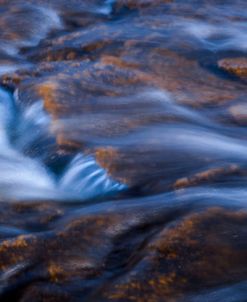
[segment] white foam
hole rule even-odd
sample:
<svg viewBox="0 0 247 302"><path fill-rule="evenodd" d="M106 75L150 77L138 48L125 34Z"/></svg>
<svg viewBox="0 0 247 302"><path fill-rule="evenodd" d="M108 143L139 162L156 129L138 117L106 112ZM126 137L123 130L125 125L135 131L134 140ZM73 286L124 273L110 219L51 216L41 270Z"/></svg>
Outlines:
<svg viewBox="0 0 247 302"><path fill-rule="evenodd" d="M30 158L24 155L23 151L27 145L39 138L40 133L44 133L49 137L50 118L44 110L42 101L38 101L26 108L20 108L15 112L15 106L18 102L18 90L15 94L16 99L14 101L10 95L0 88L0 197L15 198L51 198L59 200L73 197L76 199L82 200L118 191L124 189L125 186L113 180L107 175L106 171L99 166L93 157L80 154L74 157L59 181L57 181L55 177L44 165L38 158ZM10 140L11 130L15 130L15 138L14 142ZM15 129L11 129L13 124ZM18 112L18 118L15 117Z"/></svg>
<svg viewBox="0 0 247 302"><path fill-rule="evenodd" d="M95 197L99 195L104 195L112 192L124 190L125 185L117 182L110 178L106 171L98 165L93 157L89 156L84 156L81 154L77 154L71 162L60 181L59 186L61 190L66 190L74 192L81 194L84 199Z"/></svg>

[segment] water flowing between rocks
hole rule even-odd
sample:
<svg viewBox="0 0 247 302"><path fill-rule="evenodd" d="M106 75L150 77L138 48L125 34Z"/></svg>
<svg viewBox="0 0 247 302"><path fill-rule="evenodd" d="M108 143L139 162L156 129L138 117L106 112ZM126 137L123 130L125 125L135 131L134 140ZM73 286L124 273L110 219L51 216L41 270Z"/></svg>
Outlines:
<svg viewBox="0 0 247 302"><path fill-rule="evenodd" d="M106 0L53 0L0 0L0 157L0 301L113 301L242 302L247 301L247 128L247 4L245 0L228 1L212 0Z"/></svg>

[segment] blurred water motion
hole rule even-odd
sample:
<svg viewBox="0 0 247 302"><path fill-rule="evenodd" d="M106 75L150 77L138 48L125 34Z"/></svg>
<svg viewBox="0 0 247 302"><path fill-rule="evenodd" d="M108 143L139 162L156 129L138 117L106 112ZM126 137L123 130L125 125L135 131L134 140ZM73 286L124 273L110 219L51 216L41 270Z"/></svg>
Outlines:
<svg viewBox="0 0 247 302"><path fill-rule="evenodd" d="M50 121L48 116L43 110L42 102L38 102L32 105L22 112L16 105L12 96L1 89L0 94L1 116L0 141L1 145L0 158L0 167L1 165L0 179L1 197L18 199L43 198L61 199L65 200L72 197L81 200L90 198L119 190L124 189L124 186L110 180L105 171L99 167L93 158L85 157L79 154L73 159L68 167L64 170L63 175L56 180L55 176L42 162L39 157L35 158L31 158L25 155L25 148L30 145L32 149L34 143L40 142L41 136L45 136L49 139L48 129Z"/></svg>
<svg viewBox="0 0 247 302"><path fill-rule="evenodd" d="M247 83L247 1L193 0L90 0L42 0L0 0L0 7L0 192L0 301L108 301L165 302L210 301L243 302L247 300L247 227L246 185L247 177L246 109Z"/></svg>

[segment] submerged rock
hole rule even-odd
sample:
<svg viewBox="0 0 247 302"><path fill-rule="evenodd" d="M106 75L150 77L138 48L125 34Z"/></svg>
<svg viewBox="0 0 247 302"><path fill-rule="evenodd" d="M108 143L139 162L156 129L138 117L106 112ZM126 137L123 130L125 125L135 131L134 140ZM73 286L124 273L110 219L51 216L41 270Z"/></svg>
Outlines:
<svg viewBox="0 0 247 302"><path fill-rule="evenodd" d="M0 49L10 55L14 56L18 56L20 49L24 47L30 47L35 46L50 33L53 29L60 29L62 26L61 21L58 15L54 10L37 5L25 4L21 3L21 4L1 6L3 11L0 18L0 26L5 29L0 33Z"/></svg>
<svg viewBox="0 0 247 302"><path fill-rule="evenodd" d="M132 187L146 187L148 192L156 187L160 187L159 192L169 187L178 179L197 172L198 167L206 170L208 165L221 158L226 158L222 149L222 157L214 151L212 156L212 146L209 142L209 149L197 154L189 144L189 140L194 141L201 130L196 128L190 133L185 134L188 138L188 144L182 153L178 141L170 141L172 134L176 135L185 129L181 124L194 123L202 126L209 125L210 116L217 117L217 110L224 104L244 96L245 86L240 83L233 83L224 79L219 79L202 68L195 61L189 60L169 50L160 50L155 47L143 52L141 45L134 43L126 43L126 47L122 51L122 59L112 55L103 55L97 60L49 62L39 64L34 68L20 71L2 77L2 84L18 89L16 95L18 102L26 106L43 99L44 109L51 115L52 119L50 131L55 135L57 144L85 152L95 154L99 163L105 167L112 177L125 183ZM208 117L202 116L198 108L203 108L211 105L215 107L214 112L207 112ZM196 146L195 150L203 148L201 143ZM214 139L209 132L209 140ZM179 162L179 168L173 169Z"/></svg>
<svg viewBox="0 0 247 302"><path fill-rule="evenodd" d="M62 206L52 202L43 202L39 201L35 202L26 202L24 201L20 202L12 201L11 203L1 202L0 217L0 223L2 227L8 228L12 229L13 227L20 230L24 234L27 232L38 231L44 229L49 229L49 224L55 221L60 218L64 215L64 210Z"/></svg>
<svg viewBox="0 0 247 302"><path fill-rule="evenodd" d="M72 219L68 216L57 224L55 229L47 233L40 233L29 235L22 235L12 239L6 239L0 243L1 297L11 298L15 293L23 302L31 298L40 301L65 299L65 301L80 301L80 296L84 296L85 301L159 301L177 301L187 294L233 282L239 282L245 279L246 273L246 259L247 247L244 241L246 234L245 227L247 216L245 211L239 210L229 210L221 208L213 208L195 213L186 213L185 208L168 210L160 201L149 199L148 204L134 203L126 200L124 205L118 206L111 204L105 204L95 212L93 205L74 214ZM178 220L172 220L176 216ZM13 288L17 289L14 294Z"/></svg>
<svg viewBox="0 0 247 302"><path fill-rule="evenodd" d="M243 127L246 123L246 58L222 58L222 53L242 56L246 49L246 23L245 0L229 1L202 0L176 1L162 0L70 1L0 0L1 11L0 24L3 29L0 35L0 84L14 94L0 101L12 108L10 122L1 124L0 131L8 146L1 158L0 170L6 185L0 183L1 195L4 200L0 205L0 301L73 301L115 301L166 302L198 301L209 292L213 300L216 293L237 288L246 282L247 270L246 213L246 131ZM37 164L52 183L38 191L42 179L35 170L36 165L28 165L29 160ZM27 159L20 165L6 161L10 149L22 159ZM3 187L11 198L3 198ZM219 73L219 68L235 76ZM222 295L221 301L228 301L228 295ZM22 171L28 171L28 179L23 176ZM32 190L39 198L33 200ZM103 192L112 194L113 201ZM23 192L21 201L17 191ZM218 68L212 63L218 60Z"/></svg>
<svg viewBox="0 0 247 302"><path fill-rule="evenodd" d="M213 208L203 213L192 214L186 217L180 222L171 224L160 231L141 251L142 257L139 263L135 264L132 270L123 276L113 281L113 285L108 283L107 288L103 288L101 293L104 298L103 301L177 301L181 299L186 292L197 291L202 290L205 284L207 288L218 286L222 283L228 283L242 280L246 273L245 264L246 260L246 248L241 240L245 235L244 226L246 222L246 213L240 212L231 212L223 210L219 208Z"/></svg>

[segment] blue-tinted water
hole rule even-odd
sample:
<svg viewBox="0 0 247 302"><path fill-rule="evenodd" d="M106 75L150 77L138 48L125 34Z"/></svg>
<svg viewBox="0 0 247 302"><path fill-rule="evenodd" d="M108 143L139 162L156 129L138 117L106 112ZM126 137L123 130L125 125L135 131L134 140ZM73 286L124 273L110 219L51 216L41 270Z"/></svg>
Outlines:
<svg viewBox="0 0 247 302"><path fill-rule="evenodd" d="M229 1L166 0L64 1L2 0L0 6L0 171L0 301L217 301L236 302L247 301L246 188L247 126L247 4L245 0Z"/></svg>

